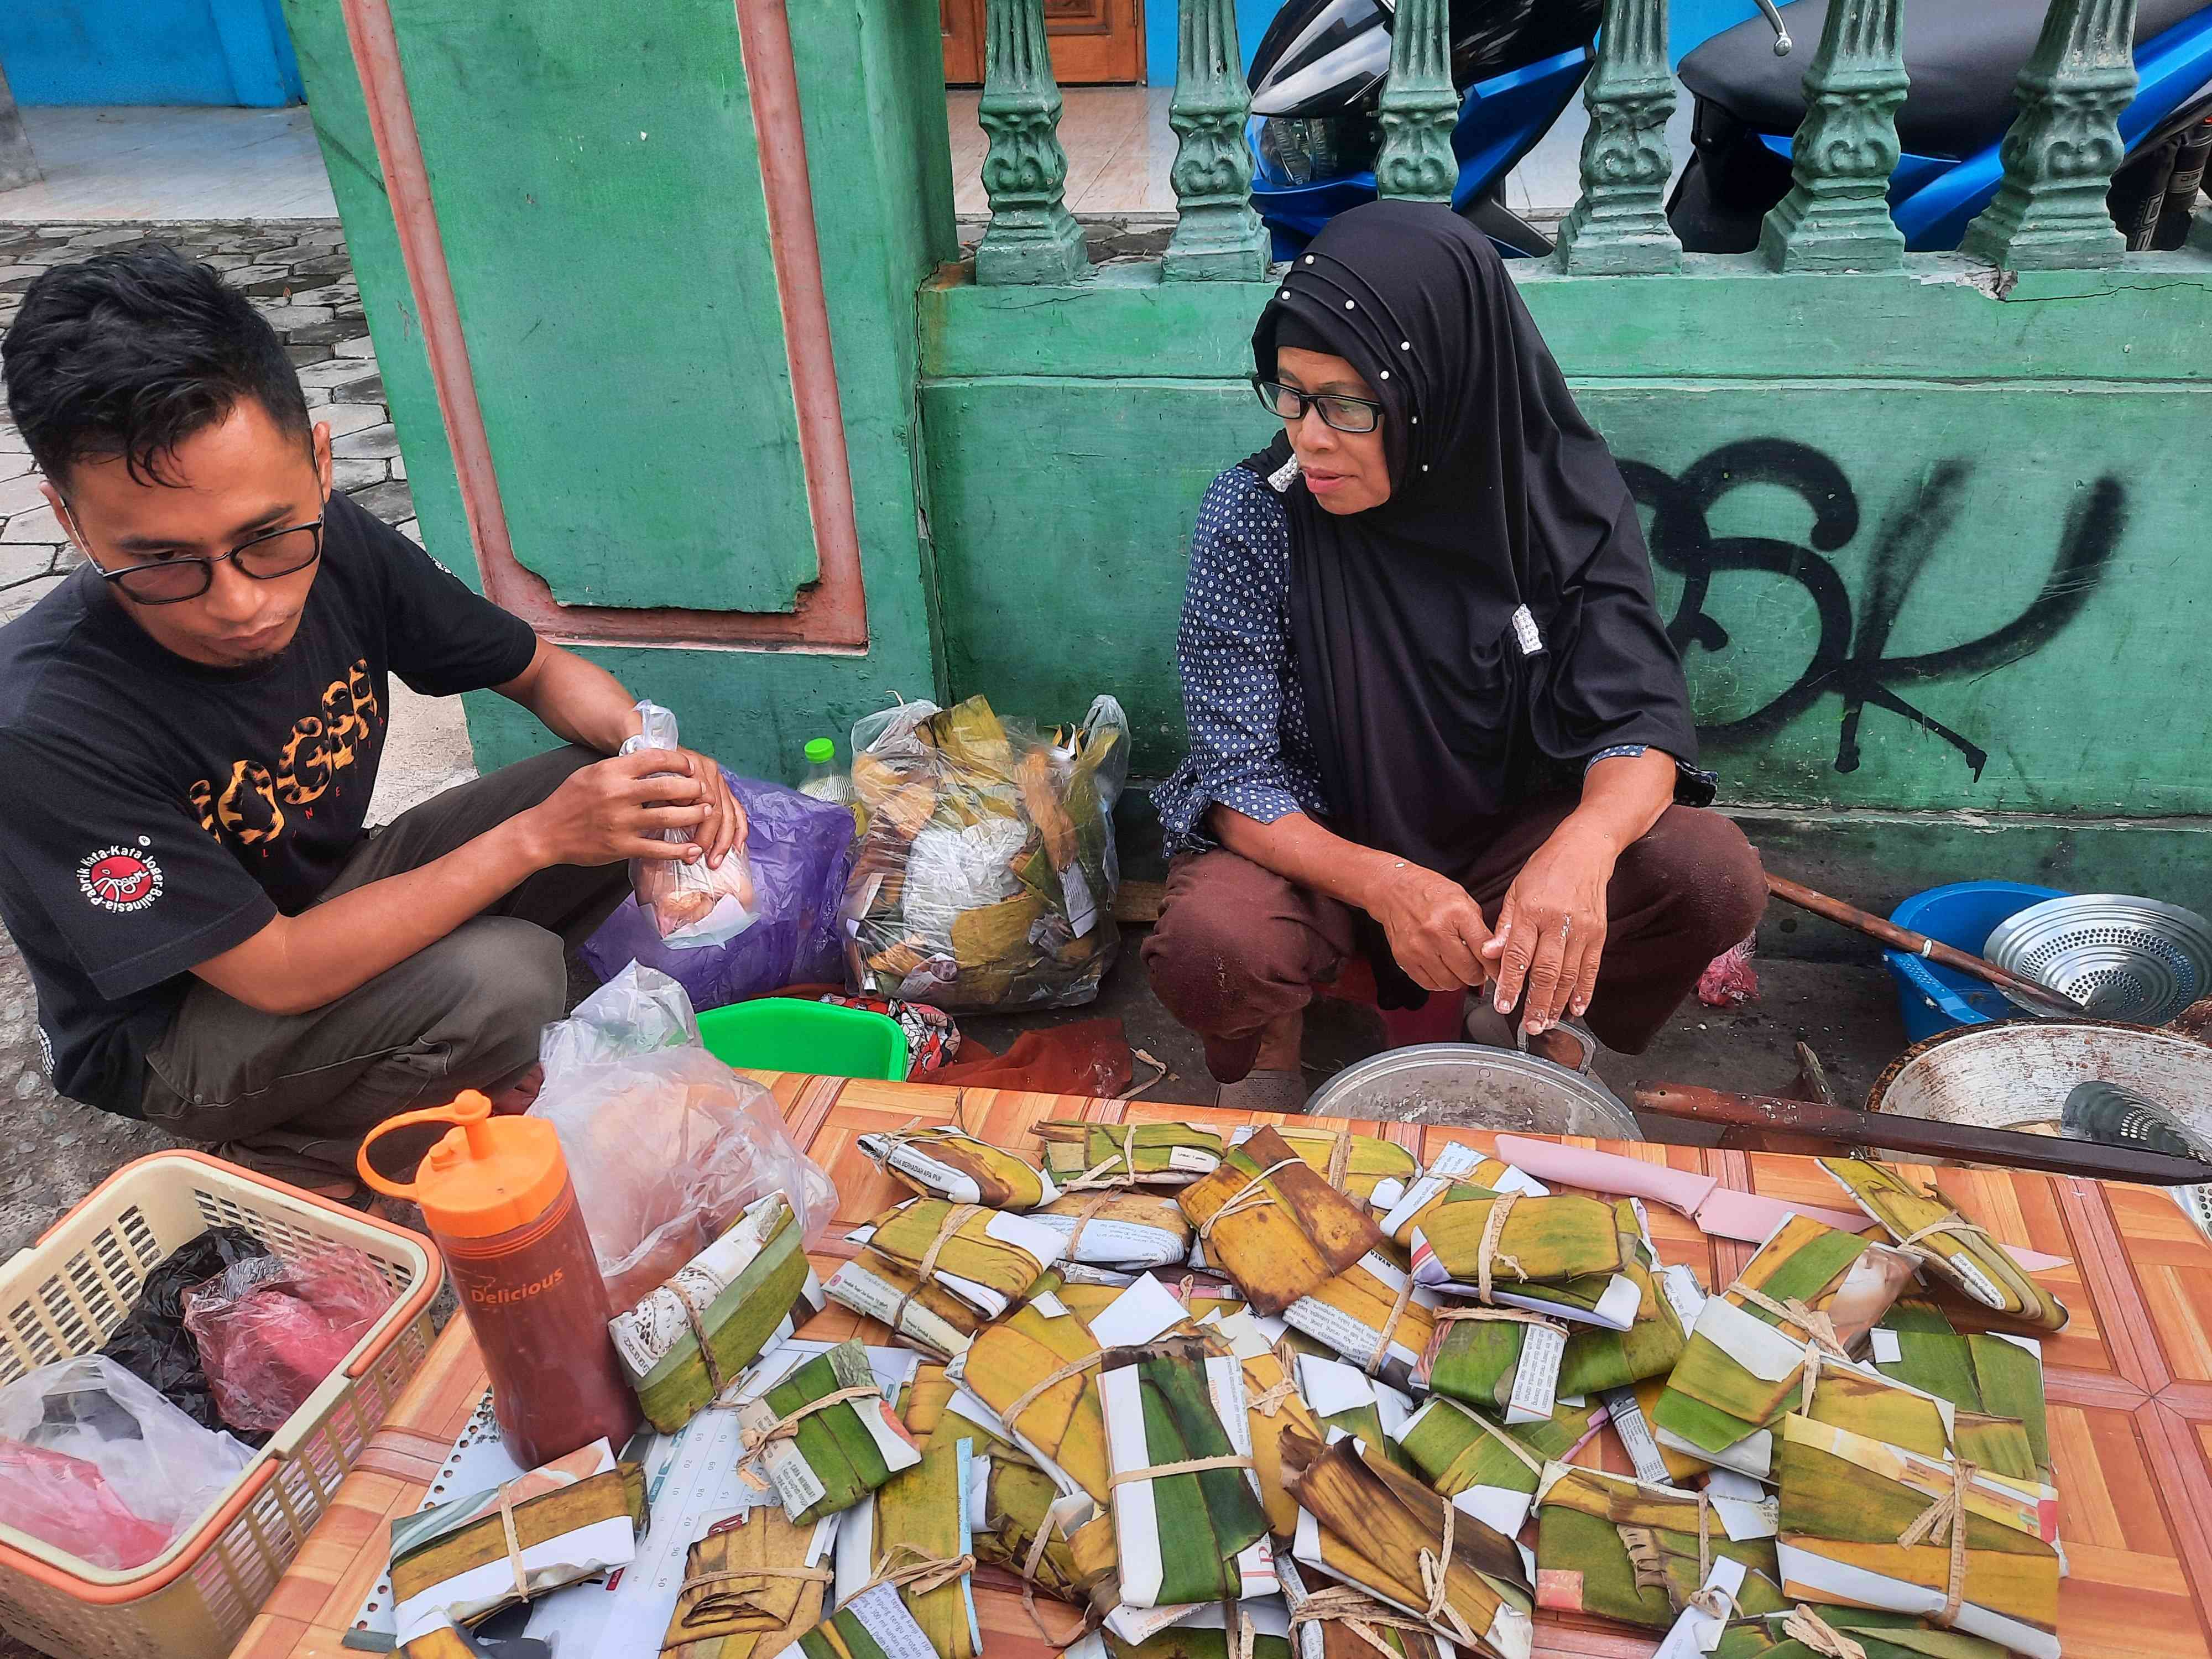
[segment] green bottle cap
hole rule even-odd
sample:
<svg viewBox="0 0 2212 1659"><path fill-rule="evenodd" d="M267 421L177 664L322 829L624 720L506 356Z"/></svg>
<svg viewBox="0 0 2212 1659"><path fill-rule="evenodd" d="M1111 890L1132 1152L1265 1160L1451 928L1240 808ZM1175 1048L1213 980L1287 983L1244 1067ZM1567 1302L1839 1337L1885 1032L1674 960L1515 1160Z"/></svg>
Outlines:
<svg viewBox="0 0 2212 1659"><path fill-rule="evenodd" d="M826 764L834 760L836 747L832 738L823 737L811 739L805 744L805 755L807 761L814 764Z"/></svg>

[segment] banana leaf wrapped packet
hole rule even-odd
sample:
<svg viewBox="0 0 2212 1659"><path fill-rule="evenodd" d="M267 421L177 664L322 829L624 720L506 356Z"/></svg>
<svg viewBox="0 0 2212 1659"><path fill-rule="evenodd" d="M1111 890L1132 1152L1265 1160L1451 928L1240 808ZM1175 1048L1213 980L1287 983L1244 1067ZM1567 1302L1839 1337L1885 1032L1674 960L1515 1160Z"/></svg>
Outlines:
<svg viewBox="0 0 2212 1659"><path fill-rule="evenodd" d="M915 1466L902 1471L842 1516L835 1546L836 1590L842 1602L877 1582L895 1583L908 1611L940 1659L977 1659L982 1642L972 1595L973 1541L969 1504L975 1443L966 1438L937 1436Z"/></svg>
<svg viewBox="0 0 2212 1659"><path fill-rule="evenodd" d="M1200 1319L1198 1329L1224 1342L1243 1367L1255 1473L1273 1536L1286 1544L1295 1534L1297 1507L1283 1484L1280 1442L1286 1432L1297 1431L1315 1439L1325 1438L1325 1429L1299 1391L1299 1376L1248 1310L1210 1313Z"/></svg>
<svg viewBox="0 0 2212 1659"><path fill-rule="evenodd" d="M1440 1300L1436 1293L1414 1283L1408 1271L1376 1249L1283 1310L1281 1318L1289 1327L1369 1373L1401 1389L1413 1386L1423 1356L1433 1341Z"/></svg>
<svg viewBox="0 0 2212 1659"><path fill-rule="evenodd" d="M1112 1509L1121 1602L1138 1609L1272 1595L1279 1587L1268 1541L1269 1521L1257 1489L1241 1363L1217 1342L1201 1336L1168 1335L1137 1346L1109 1348L1097 1377L1112 1474Z"/></svg>
<svg viewBox="0 0 2212 1659"><path fill-rule="evenodd" d="M787 1338L825 1303L824 1293L805 1255L803 1232L785 1195L777 1192L754 1202L713 1243L663 1285L609 1322L614 1345L647 1421L660 1433L676 1433L770 1346Z"/></svg>
<svg viewBox="0 0 2212 1659"><path fill-rule="evenodd" d="M1687 1269L1662 1270L1639 1201L1625 1198L1613 1205L1622 1254L1621 1276L1637 1287L1639 1300L1632 1323L1625 1332L1589 1324L1571 1328L1559 1368L1557 1392L1571 1396L1600 1395L1671 1373L1687 1346L1687 1333L1662 1276L1669 1271L1686 1273Z"/></svg>
<svg viewBox="0 0 2212 1659"><path fill-rule="evenodd" d="M872 1162L921 1196L1003 1211L1027 1212L1048 1203L1060 1195L1051 1177L1017 1155L983 1140L956 1125L945 1124L860 1136L859 1147Z"/></svg>
<svg viewBox="0 0 2212 1659"><path fill-rule="evenodd" d="M1134 1272L1182 1263L1188 1254L1193 1228L1170 1196L1129 1189L1107 1188L1063 1195L1028 1213L1030 1219L1064 1236L1063 1268L1077 1264Z"/></svg>
<svg viewBox="0 0 2212 1659"><path fill-rule="evenodd" d="M1286 1435L1284 1453L1288 1480L1303 1511L1293 1556L1299 1565L1352 1585L1389 1607L1422 1620L1436 1635L1496 1659L1529 1659L1534 1640L1533 1600L1519 1547L1512 1540L1433 1492L1376 1452L1341 1437L1327 1445Z"/></svg>
<svg viewBox="0 0 2212 1659"><path fill-rule="evenodd" d="M1855 1642L1868 1659L2003 1659L2005 1650L1999 1644L1956 1631L1944 1631L1926 1620L1881 1609L1830 1605L1814 1607L1802 1604L1787 1613L1765 1615L1758 1621L1765 1659L1830 1659L1836 1649L1831 1638L1815 1627L1814 1620L1828 1632Z"/></svg>
<svg viewBox="0 0 2212 1659"><path fill-rule="evenodd" d="M1611 1205L1577 1194L1530 1197L1508 1193L1492 1197L1449 1200L1429 1209L1413 1232L1413 1270L1416 1283L1457 1294L1626 1329L1638 1304L1635 1288L1620 1277L1622 1248ZM1563 1299L1539 1287L1593 1279L1605 1286L1595 1305L1583 1309L1582 1292Z"/></svg>
<svg viewBox="0 0 2212 1659"><path fill-rule="evenodd" d="M506 1607L630 1563L647 1521L646 1485L641 1466L617 1461L603 1438L495 1487L462 1496L392 1522L391 1570L396 1638L403 1644L445 1626L472 1626Z"/></svg>
<svg viewBox="0 0 2212 1659"><path fill-rule="evenodd" d="M1385 1241L1365 1208L1326 1184L1272 1127L1263 1127L1224 1155L1220 1169L1178 1191L1178 1203L1199 1231L1199 1240L1261 1313L1274 1316L1348 1269Z"/></svg>
<svg viewBox="0 0 2212 1659"><path fill-rule="evenodd" d="M1066 1501L1050 1478L1019 1455L995 1449L975 1461L969 1511L976 1522L972 1540L977 1560L1000 1567L1024 1579L1039 1595L1080 1606L1090 1587L1054 1512ZM1036 1544L1041 1533L1046 1540L1041 1551Z"/></svg>
<svg viewBox="0 0 2212 1659"><path fill-rule="evenodd" d="M1912 1182L1890 1166L1869 1160L1822 1158L1820 1166L1907 1251L1982 1307L2039 1331L2055 1334L2065 1328L2068 1310L2020 1265L2008 1250L1979 1225L1966 1218L1938 1187Z"/></svg>
<svg viewBox="0 0 2212 1659"><path fill-rule="evenodd" d="M1202 1607L1182 1621L1139 1642L1130 1642L1107 1630L1092 1632L1063 1650L1066 1659L1241 1659L1244 1632L1230 1627L1237 1621L1249 1621L1251 1659L1292 1659L1288 1608L1271 1599Z"/></svg>
<svg viewBox="0 0 2212 1659"><path fill-rule="evenodd" d="M1411 1150L1382 1138L1314 1123L1287 1122L1269 1126L1301 1159L1333 1188L1371 1207L1376 1190L1386 1182L1401 1189L1419 1174L1419 1160ZM1228 1140L1231 1146L1241 1146L1263 1126L1254 1125L1231 1129Z"/></svg>
<svg viewBox="0 0 2212 1659"><path fill-rule="evenodd" d="M1397 1443L1405 1462L1437 1492L1505 1536L1516 1537L1526 1521L1547 1462L1564 1462L1595 1434L1607 1419L1602 1409L1592 1402L1559 1407L1550 1419L1508 1428L1440 1395L1423 1403L1401 1426Z"/></svg>
<svg viewBox="0 0 2212 1659"><path fill-rule="evenodd" d="M1538 1489L1537 1601L1546 1609L1603 1616L1656 1631L1666 1631L1705 1583L1713 1559L1726 1557L1748 1570L1737 1599L1741 1613L1752 1615L1784 1610L1771 1511L1759 1504L1652 1486L1601 1471L1554 1464L1547 1466Z"/></svg>
<svg viewBox="0 0 2212 1659"><path fill-rule="evenodd" d="M674 1659L750 1659L753 1654L778 1652L821 1619L834 1575L827 1559L838 1523L835 1516L798 1528L775 1506L757 1506L710 1528L687 1552L684 1577L660 1651Z"/></svg>
<svg viewBox="0 0 2212 1659"><path fill-rule="evenodd" d="M960 1384L988 1407L994 1422L1041 1468L1060 1477L1066 1490L1081 1489L1102 1507L1109 1500L1110 1474L1097 1378L1104 1352L1084 1322L1069 1311L1057 1295L1038 1296L981 1332L957 1370Z"/></svg>
<svg viewBox="0 0 2212 1659"><path fill-rule="evenodd" d="M870 1249L840 1265L824 1287L826 1298L889 1326L896 1338L943 1362L966 1351L983 1322L975 1309L935 1282L924 1285L912 1271Z"/></svg>
<svg viewBox="0 0 2212 1659"><path fill-rule="evenodd" d="M1902 1301L1869 1335L1872 1362L1883 1375L1944 1398L1960 1409L1956 1436L1960 1455L1980 1467L2010 1478L2055 1485L2050 1448L2041 1346L2035 1339L2006 1333L1958 1333L1941 1310L1928 1302Z"/></svg>
<svg viewBox="0 0 2212 1659"><path fill-rule="evenodd" d="M736 1407L741 1437L782 1502L787 1516L797 1526L849 1509L896 1474L920 1462L921 1453L884 1399L860 1341L850 1339L801 1362L774 1379L762 1377L749 1382Z"/></svg>
<svg viewBox="0 0 2212 1659"><path fill-rule="evenodd" d="M1547 1421L1554 1410L1562 1358L1570 1340L1568 1327L1547 1316L1517 1308L1445 1308L1434 1316L1434 1335L1413 1379L1436 1394L1496 1414L1510 1425Z"/></svg>
<svg viewBox="0 0 2212 1659"><path fill-rule="evenodd" d="M1450 1198L1496 1196L1510 1192L1528 1196L1549 1196L1549 1188L1515 1167L1469 1146L1456 1142L1447 1145L1424 1172L1394 1193L1387 1182L1378 1187L1374 1200L1384 1212L1380 1225L1395 1243L1410 1250L1414 1228L1432 1206Z"/></svg>
<svg viewBox="0 0 2212 1659"><path fill-rule="evenodd" d="M1757 1478L1768 1479L1772 1462L1773 1425L1799 1405L1808 1352L1845 1358L1893 1304L1916 1271L1916 1258L1891 1247L1792 1214L1775 1230L1731 1285L1705 1301L1681 1358L1650 1415L1660 1444Z"/></svg>
<svg viewBox="0 0 2212 1659"><path fill-rule="evenodd" d="M1805 1601L1872 1606L1922 1617L2035 1659L2058 1659L2057 1601L2063 1563L2051 1541L2057 1494L2046 1486L2011 1480L1948 1457L1935 1457L1792 1413L1781 1424L1778 1463L1780 1488L1779 1562L1784 1594Z"/></svg>
<svg viewBox="0 0 2212 1659"><path fill-rule="evenodd" d="M1182 1188L1218 1168L1224 1149L1223 1137L1216 1131L1184 1122L1109 1124L1048 1119L1034 1126L1044 1152L1044 1168L1065 1194L1113 1187Z"/></svg>
<svg viewBox="0 0 2212 1659"><path fill-rule="evenodd" d="M929 1650L928 1638L906 1606L896 1586L884 1583L859 1594L769 1659L908 1659Z"/></svg>
<svg viewBox="0 0 2212 1659"><path fill-rule="evenodd" d="M1019 1216L939 1200L908 1199L848 1237L924 1281L941 1287L989 1320L997 1318L1061 1259L1062 1241L1053 1231Z"/></svg>

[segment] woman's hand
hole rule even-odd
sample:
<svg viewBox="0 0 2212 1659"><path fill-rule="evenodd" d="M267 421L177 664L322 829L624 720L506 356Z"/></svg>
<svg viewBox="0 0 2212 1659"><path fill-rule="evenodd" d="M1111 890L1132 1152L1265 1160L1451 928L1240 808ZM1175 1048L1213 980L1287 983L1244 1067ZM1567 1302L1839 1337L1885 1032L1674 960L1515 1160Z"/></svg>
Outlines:
<svg viewBox="0 0 2212 1659"><path fill-rule="evenodd" d="M1587 1008L1594 992L1607 931L1607 890L1619 854L1611 835L1569 817L1528 860L1507 891L1496 932L1483 948L1496 979L1496 1007L1509 1013L1526 989L1522 1028L1531 1036L1547 1030L1570 1013L1579 1017Z"/></svg>
<svg viewBox="0 0 2212 1659"><path fill-rule="evenodd" d="M1403 860L1392 860L1371 883L1360 904L1384 927L1395 961L1417 984L1431 992L1482 986L1490 973L1482 954L1491 937L1479 906L1461 885L1443 874Z"/></svg>

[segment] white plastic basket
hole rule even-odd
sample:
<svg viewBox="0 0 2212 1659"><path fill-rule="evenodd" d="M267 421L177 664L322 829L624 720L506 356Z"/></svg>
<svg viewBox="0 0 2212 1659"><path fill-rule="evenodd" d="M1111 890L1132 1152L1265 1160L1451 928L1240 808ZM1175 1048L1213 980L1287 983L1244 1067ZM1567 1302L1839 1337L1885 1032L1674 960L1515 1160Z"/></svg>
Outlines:
<svg viewBox="0 0 2212 1659"><path fill-rule="evenodd" d="M148 1273L210 1225L244 1228L281 1257L296 1260L335 1244L365 1253L396 1293L394 1302L341 1365L272 1437L208 1515L152 1561L122 1572L100 1569L0 1523L0 1629L61 1659L218 1659L230 1650L290 1562L354 1462L427 1355L433 1336L428 1308L442 1281L442 1264L422 1237L193 1152L159 1152L125 1166L0 1270L0 1385L49 1363L99 1351L136 1301Z"/></svg>

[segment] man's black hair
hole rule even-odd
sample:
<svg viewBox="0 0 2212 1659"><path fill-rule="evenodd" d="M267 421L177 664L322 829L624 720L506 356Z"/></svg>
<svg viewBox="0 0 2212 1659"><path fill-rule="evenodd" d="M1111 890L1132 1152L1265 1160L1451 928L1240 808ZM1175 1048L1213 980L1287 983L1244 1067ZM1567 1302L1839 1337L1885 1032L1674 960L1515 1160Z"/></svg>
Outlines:
<svg viewBox="0 0 2212 1659"><path fill-rule="evenodd" d="M162 483L161 460L185 439L226 417L241 398L255 398L280 428L309 443L313 428L295 369L270 325L210 267L188 260L167 246L153 245L49 268L32 283L0 349L10 412L40 469L59 488L74 462L122 456L134 480Z"/></svg>

